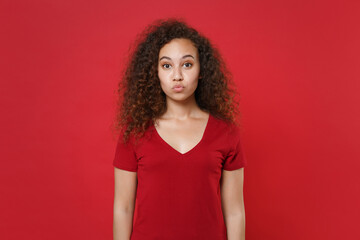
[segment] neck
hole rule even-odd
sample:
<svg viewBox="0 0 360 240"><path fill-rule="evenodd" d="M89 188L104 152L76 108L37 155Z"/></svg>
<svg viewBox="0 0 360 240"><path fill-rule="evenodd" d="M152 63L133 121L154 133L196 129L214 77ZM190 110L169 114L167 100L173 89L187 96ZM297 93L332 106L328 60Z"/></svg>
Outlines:
<svg viewBox="0 0 360 240"><path fill-rule="evenodd" d="M192 96L184 100L180 101L175 100L168 97L166 99L167 109L165 113L164 112L163 117L167 118L186 119L190 117L196 117L200 116L201 111L197 104L195 99L195 95L193 94Z"/></svg>

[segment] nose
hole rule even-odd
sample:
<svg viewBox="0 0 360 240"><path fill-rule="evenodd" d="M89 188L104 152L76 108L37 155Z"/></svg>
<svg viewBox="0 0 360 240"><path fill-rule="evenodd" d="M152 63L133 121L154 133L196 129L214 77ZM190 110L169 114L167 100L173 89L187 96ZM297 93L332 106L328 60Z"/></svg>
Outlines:
<svg viewBox="0 0 360 240"><path fill-rule="evenodd" d="M175 67L174 72L173 79L176 80L182 80L183 78L182 74L181 69L180 67Z"/></svg>

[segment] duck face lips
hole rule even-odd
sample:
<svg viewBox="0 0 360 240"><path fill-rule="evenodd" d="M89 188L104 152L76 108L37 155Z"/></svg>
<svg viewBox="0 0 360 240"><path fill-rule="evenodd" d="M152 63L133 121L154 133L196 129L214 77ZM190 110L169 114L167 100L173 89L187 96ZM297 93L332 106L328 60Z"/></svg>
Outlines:
<svg viewBox="0 0 360 240"><path fill-rule="evenodd" d="M177 84L174 86L173 87L172 89L176 92L180 92L183 91L184 87L184 86L180 84Z"/></svg>

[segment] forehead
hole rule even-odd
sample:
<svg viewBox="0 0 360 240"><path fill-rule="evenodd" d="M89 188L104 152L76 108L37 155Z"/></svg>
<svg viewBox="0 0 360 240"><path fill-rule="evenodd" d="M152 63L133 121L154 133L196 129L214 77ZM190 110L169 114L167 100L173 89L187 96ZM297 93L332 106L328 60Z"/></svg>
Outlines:
<svg viewBox="0 0 360 240"><path fill-rule="evenodd" d="M191 40L183 38L175 38L161 48L159 53L159 57L166 56L173 58L181 58L183 55L188 54L192 54L194 57L197 56L198 52L197 48L195 46Z"/></svg>

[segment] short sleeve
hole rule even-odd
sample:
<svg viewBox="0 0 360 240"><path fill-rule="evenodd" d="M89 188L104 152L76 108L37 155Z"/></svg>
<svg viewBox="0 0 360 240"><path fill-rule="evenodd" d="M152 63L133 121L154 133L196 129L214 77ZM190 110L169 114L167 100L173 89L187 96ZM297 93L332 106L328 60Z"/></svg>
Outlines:
<svg viewBox="0 0 360 240"><path fill-rule="evenodd" d="M223 169L229 171L239 169L244 167L247 166L247 160L244 154L243 149L242 141L241 140L239 128L236 126L234 126L229 133L227 137L228 137L229 150L228 153L225 158L224 161Z"/></svg>
<svg viewBox="0 0 360 240"><path fill-rule="evenodd" d="M122 139L122 135L120 135L116 146L115 155L113 161L113 166L120 169L136 172L137 170L137 160L132 141L128 140L125 144Z"/></svg>

